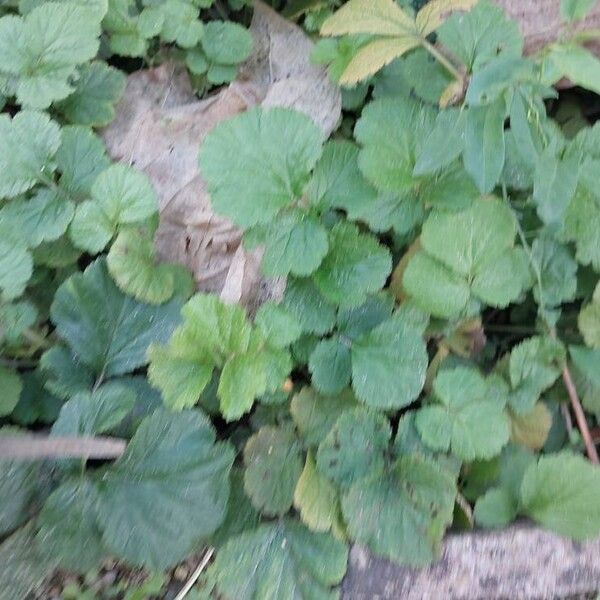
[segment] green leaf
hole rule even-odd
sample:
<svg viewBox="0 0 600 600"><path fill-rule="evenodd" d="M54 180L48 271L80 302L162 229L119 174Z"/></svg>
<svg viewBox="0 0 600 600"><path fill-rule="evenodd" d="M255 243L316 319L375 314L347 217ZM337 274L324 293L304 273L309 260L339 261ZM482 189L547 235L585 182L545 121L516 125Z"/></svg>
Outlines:
<svg viewBox="0 0 600 600"><path fill-rule="evenodd" d="M529 413L521 415L510 412L511 432L511 440L515 443L534 450L539 450L543 448L548 438L548 435L552 425L552 414L543 402L538 402Z"/></svg>
<svg viewBox="0 0 600 600"><path fill-rule="evenodd" d="M104 249L119 225L135 223L147 219L157 211L157 197L151 183L146 175L121 163L117 163L110 166L97 177L91 189L92 200L85 201L78 206L70 230L71 239L76 246L91 253L97 253Z"/></svg>
<svg viewBox="0 0 600 600"><path fill-rule="evenodd" d="M569 353L575 365L595 386L600 387L600 349L592 349L581 346L569 346Z"/></svg>
<svg viewBox="0 0 600 600"><path fill-rule="evenodd" d="M84 272L73 275L62 284L56 294L50 312L59 336L66 340L72 350L82 362L92 368L97 375L113 376L127 373L147 363L146 351L150 343L167 341L178 321L181 303L177 298L159 307L144 305L122 294L112 281L103 260L96 260Z"/></svg>
<svg viewBox="0 0 600 600"><path fill-rule="evenodd" d="M428 359L425 345L420 332L400 314L385 321L358 339L352 344L352 384L357 397L369 406L379 409L398 409L406 406L416 399L424 385Z"/></svg>
<svg viewBox="0 0 600 600"><path fill-rule="evenodd" d="M579 314L578 321L579 329L583 336L585 343L592 348L600 348L600 301L593 301L583 308Z"/></svg>
<svg viewBox="0 0 600 600"><path fill-rule="evenodd" d="M110 382L90 392L81 392L75 395L62 406L58 418L52 427L52 434L58 436L91 436L109 431L118 425L133 409L136 401L136 396L133 390L116 382Z"/></svg>
<svg viewBox="0 0 600 600"><path fill-rule="evenodd" d="M19 301L19 302L0 304L0 343L6 342L10 344L17 344L23 332L28 328L34 325L38 317L38 313L36 308L30 301Z"/></svg>
<svg viewBox="0 0 600 600"><path fill-rule="evenodd" d="M569 156L562 159L555 158L553 148L548 148L542 153L537 162L534 179L534 186L533 199L536 204L538 214L544 223L549 224L560 223L564 217L565 210L575 193L579 175L579 156Z"/></svg>
<svg viewBox="0 0 600 600"><path fill-rule="evenodd" d="M566 208L561 236L563 241L574 242L576 247L576 257L578 262L584 265L592 265L596 271L600 270L600 196L597 191L597 183L593 172L599 164L595 161L581 172L581 178L574 197Z"/></svg>
<svg viewBox="0 0 600 600"><path fill-rule="evenodd" d="M108 11L102 23L103 29L108 36L110 49L114 53L124 56L139 57L144 55L147 49L147 42L142 33L138 27L139 21L139 14L137 8L131 0L109 0L108 7Z"/></svg>
<svg viewBox="0 0 600 600"><path fill-rule="evenodd" d="M218 591L225 597L241 600L268 600L275 597L282 600L305 598L324 600L336 597L335 592L329 591L331 587L340 583L345 573L348 554L346 546L329 534L312 532L296 521L285 519L261 525L255 530L231 538L220 550L215 561ZM232 577L233 572L238 576Z"/></svg>
<svg viewBox="0 0 600 600"><path fill-rule="evenodd" d="M38 491L38 464L9 460L4 456L0 464L0 535L4 536L27 521L36 505ZM1 428L0 433L0 438L4 435L14 435L16 431L11 428Z"/></svg>
<svg viewBox="0 0 600 600"><path fill-rule="evenodd" d="M518 414L525 414L531 411L542 392L550 388L560 375L566 357L564 348L560 342L552 338L535 336L522 342L513 348L510 355L509 372L512 390L509 400L511 406Z"/></svg>
<svg viewBox="0 0 600 600"><path fill-rule="evenodd" d="M288 346L299 338L302 332L300 325L291 312L282 305L276 304L271 301L267 301L258 310L255 317L255 324L261 331L266 341L273 346L277 348L284 348Z"/></svg>
<svg viewBox="0 0 600 600"><path fill-rule="evenodd" d="M303 387L292 399L290 409L295 424L307 447L319 445L329 432L342 413L357 406L357 402L349 389L335 396L321 396L311 387Z"/></svg>
<svg viewBox="0 0 600 600"><path fill-rule="evenodd" d="M347 34L358 34L362 33L392 36L401 36L409 34L416 35L416 23L392 0L351 0L323 23L320 32L322 36L335 36Z"/></svg>
<svg viewBox="0 0 600 600"><path fill-rule="evenodd" d="M466 114L464 149L463 157L465 168L477 185L481 193L490 193L499 181L504 166L505 156L504 122L506 115L505 100L501 98L489 106L469 108Z"/></svg>
<svg viewBox="0 0 600 600"><path fill-rule="evenodd" d="M384 467L384 455L391 437L391 429L386 416L361 407L343 411L327 435L319 445L316 457L317 469L328 478L342 488L346 489L353 483L373 473L380 473Z"/></svg>
<svg viewBox="0 0 600 600"><path fill-rule="evenodd" d="M312 531L329 531L336 521L339 509L336 489L326 478L317 471L314 459L310 451L307 455L305 465L294 492L294 506L299 512L302 520Z"/></svg>
<svg viewBox="0 0 600 600"><path fill-rule="evenodd" d="M556 533L582 541L596 537L600 532L600 508L596 500L600 492L600 473L597 468L581 457L567 452L563 452L542 457L528 468L524 476L521 489L522 512Z"/></svg>
<svg viewBox="0 0 600 600"><path fill-rule="evenodd" d="M121 290L127 294L132 296L141 302L152 304L160 304L170 299L173 295L175 287L175 270L174 265L164 264L157 264L152 236L150 231L144 227L129 227L120 232L111 247L107 256L107 264L109 272Z"/></svg>
<svg viewBox="0 0 600 600"><path fill-rule="evenodd" d="M562 21L571 22L583 19L595 4L595 0L561 0L560 7L560 14Z"/></svg>
<svg viewBox="0 0 600 600"><path fill-rule="evenodd" d="M529 270L526 258L522 251L514 248L515 224L511 210L497 199L481 199L467 209L458 213L433 212L424 225L420 241L423 248L410 258L403 279L404 287L418 305L435 316L453 318L472 309L469 303L478 300L493 306L504 307L517 298L530 281Z"/></svg>
<svg viewBox="0 0 600 600"><path fill-rule="evenodd" d="M17 79L17 99L20 104L35 108L46 109L53 101L65 99L74 90L69 81L75 74L76 66L88 61L96 55L99 47L100 23L103 15L93 7L71 3L49 2L35 8L24 17L8 16L0 18L0 53L3 57L1 70Z"/></svg>
<svg viewBox="0 0 600 600"><path fill-rule="evenodd" d="M417 411L415 421L416 426L424 442L434 450L446 451L451 449L452 453L465 461L471 461L475 459L487 459L497 455L509 440L510 432L509 422L504 409L506 403L508 390L503 388L501 379L495 377L486 381L474 368L458 367L451 370L442 370L434 380L433 389L435 397L441 404L427 405Z"/></svg>
<svg viewBox="0 0 600 600"><path fill-rule="evenodd" d="M280 209L300 198L309 175L321 153L322 134L314 123L306 116L290 109L276 108L265 109L255 108L222 123L215 127L207 136L201 148L199 160L202 174L207 183L214 209L220 214L229 218L236 224L245 228L272 220ZM282 146L281 139L290 140ZM236 173L236 177L229 177L230 172Z"/></svg>
<svg viewBox="0 0 600 600"><path fill-rule="evenodd" d="M376 554L406 565L424 566L430 563L438 554L445 528L451 523L456 490L454 480L430 460L417 456L407 456L400 459L383 472L375 473L353 485L342 497L342 509L351 539L366 545Z"/></svg>
<svg viewBox="0 0 600 600"><path fill-rule="evenodd" d="M104 144L100 138L92 133L89 128L80 126L66 126L61 129L61 144L55 156L57 167L61 174L59 181L60 187L66 191L69 196L74 197L79 201L89 197L92 186L98 175L110 166L110 161L106 154Z"/></svg>
<svg viewBox="0 0 600 600"><path fill-rule="evenodd" d="M324 334L330 331L335 324L336 308L334 304L326 299L310 279L289 278L287 284L282 304L294 317L300 324L304 332L319 334Z"/></svg>
<svg viewBox="0 0 600 600"><path fill-rule="evenodd" d="M451 108L439 112L432 130L427 137L416 162L414 169L414 175L421 175L434 173L448 166L463 153L465 141L465 124L467 111L456 108Z"/></svg>
<svg viewBox="0 0 600 600"><path fill-rule="evenodd" d="M246 467L244 477L244 487L255 508L264 514L273 516L285 514L292 506L295 488L302 471L302 458L300 452L300 445L291 430L266 426L248 439L244 448L244 463Z"/></svg>
<svg viewBox="0 0 600 600"><path fill-rule="evenodd" d="M115 106L124 91L125 83L125 77L122 72L100 61L94 61L79 68L75 90L64 100L57 104L57 108L66 118L70 122L75 124L93 126L104 126L111 122L115 115Z"/></svg>
<svg viewBox="0 0 600 600"><path fill-rule="evenodd" d="M292 210L283 214L274 222L264 225L259 225L247 231L244 236L244 245L251 248L264 244L264 253L261 263L261 268L264 274L270 277L286 276L291 273L297 276L307 276L316 270L327 253L328 247L327 231L315 217L298 210Z"/></svg>
<svg viewBox="0 0 600 600"><path fill-rule="evenodd" d="M0 197L12 198L32 188L39 180L41 175L51 175L52 169L51 159L56 154L61 142L61 135L58 125L45 114L32 111L20 111L12 119L6 114L0 114L0 138L4 141L0 148Z"/></svg>
<svg viewBox="0 0 600 600"><path fill-rule="evenodd" d="M382 288L391 270L391 258L388 250L379 244L375 238L366 234L361 234L356 226L342 222L334 226L330 233L330 250L318 269L313 275L313 280L325 298L334 303L344 306L355 306L363 303L368 294L375 292Z"/></svg>
<svg viewBox="0 0 600 600"><path fill-rule="evenodd" d="M235 22L211 21L204 26L204 34L201 40L202 49L203 49L210 62L228 65L234 65L243 62L249 56L252 49L253 42L252 37L248 30Z"/></svg>
<svg viewBox="0 0 600 600"><path fill-rule="evenodd" d="M45 378L42 378L41 369L24 373L22 377L23 383L23 388L17 405L11 415L11 420L22 425L31 425L37 422L47 424L53 423L57 419L62 403L59 399L44 388Z"/></svg>
<svg viewBox="0 0 600 600"><path fill-rule="evenodd" d="M310 371L312 384L320 393L333 395L339 392L350 383L352 371L350 348L349 344L339 337L334 337L320 341L311 354L308 366Z"/></svg>
<svg viewBox="0 0 600 600"><path fill-rule="evenodd" d="M539 286L535 286L533 290L534 297L537 303L550 307L558 306L574 299L577 287L577 264L566 246L559 244L549 235L541 235L532 243L531 254L533 259L540 269L543 291L543 298L540 294Z"/></svg>
<svg viewBox="0 0 600 600"><path fill-rule="evenodd" d="M67 480L54 491L46 501L37 521L38 528L37 541L45 553L52 557L62 567L81 572L95 568L107 553L102 543L101 534L95 517L95 504L97 500L97 492L94 486L86 480Z"/></svg>
<svg viewBox="0 0 600 600"><path fill-rule="evenodd" d="M258 352L250 352L234 356L226 362L221 373L218 390L221 412L227 421L237 420L251 409L255 399L267 390L267 375L264 355Z"/></svg>
<svg viewBox="0 0 600 600"><path fill-rule="evenodd" d="M547 59L551 64L554 70L550 72L556 73L556 80L566 77L576 85L600 94L600 61L589 51L576 43L552 44L550 53Z"/></svg>
<svg viewBox="0 0 600 600"><path fill-rule="evenodd" d="M40 360L40 368L46 379L45 387L53 394L64 400L80 392L89 390L94 385L95 377L91 369L69 350L62 345L55 345L44 353Z"/></svg>
<svg viewBox="0 0 600 600"><path fill-rule="evenodd" d="M179 46L183 48L190 48L196 45L203 38L204 28L203 23L198 19L199 11L193 4L184 0L166 0L160 4L144 10L150 10L154 9L160 11L163 16L163 23L160 36L163 41L171 43L175 42Z"/></svg>
<svg viewBox="0 0 600 600"><path fill-rule="evenodd" d="M384 98L372 102L365 107L355 127L355 137L362 147L359 157L359 166L366 178L380 190L404 193L414 185L413 172L415 164L415 155L419 154L421 145L432 129L435 115L433 109L422 104L411 98Z"/></svg>
<svg viewBox="0 0 600 600"><path fill-rule="evenodd" d="M45 241L54 241L64 234L74 215L75 207L73 202L65 199L52 190L40 189L30 200L15 199L0 209L0 223L15 232L18 232L30 249Z"/></svg>
<svg viewBox="0 0 600 600"><path fill-rule="evenodd" d="M3 301L9 301L18 298L24 291L33 271L33 261L31 256L23 242L9 238L9 232L0 230L0 296Z"/></svg>
<svg viewBox="0 0 600 600"><path fill-rule="evenodd" d="M99 473L96 484L98 495L97 513L99 525L103 532L103 541L109 551L124 559L151 569L162 570L174 565L190 553L202 539L211 535L221 523L225 515L229 493L229 473L234 457L231 445L221 442L215 443L215 431L207 418L200 412L170 413L159 411L142 421L124 454L114 465Z"/></svg>
<svg viewBox="0 0 600 600"><path fill-rule="evenodd" d="M498 487L489 490L477 500L474 511L474 516L477 523L485 527L491 528L496 527L504 527L510 524L516 518L518 511L518 505L510 491L502 487Z"/></svg>
<svg viewBox="0 0 600 600"><path fill-rule="evenodd" d="M521 57L523 50L523 41L517 22L508 18L502 8L487 0L482 0L476 4L474 8L466 14L456 13L451 16L445 22L437 31L438 39L442 46L465 65L468 71L476 70L497 57Z"/></svg>

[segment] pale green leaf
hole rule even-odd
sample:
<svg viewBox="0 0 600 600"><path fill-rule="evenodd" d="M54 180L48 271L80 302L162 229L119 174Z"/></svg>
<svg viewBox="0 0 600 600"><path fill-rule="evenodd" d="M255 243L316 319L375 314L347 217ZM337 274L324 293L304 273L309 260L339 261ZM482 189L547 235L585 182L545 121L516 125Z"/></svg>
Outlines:
<svg viewBox="0 0 600 600"><path fill-rule="evenodd" d="M218 590L225 597L240 600L296 600L303 598L318 600L332 600L338 596L334 591L330 591L331 587L340 583L345 573L348 554L346 545L328 534L312 532L303 525L295 521L285 519L261 525L256 529L231 538L219 551L215 563Z"/></svg>
<svg viewBox="0 0 600 600"><path fill-rule="evenodd" d="M597 467L579 456L566 452L541 457L538 462L531 465L525 473L521 488L522 512L544 526L559 534L578 540L592 539L600 533L600 506L597 501L600 490L600 472Z"/></svg>
<svg viewBox="0 0 600 600"><path fill-rule="evenodd" d="M57 124L49 118L46 114L32 111L21 111L12 119L6 114L0 115L0 139L4 140L0 148L0 197L12 198L32 188L39 180L42 175L51 176L52 168L51 159L57 151L61 142L60 130Z"/></svg>
<svg viewBox="0 0 600 600"><path fill-rule="evenodd" d="M207 183L214 209L242 227L269 222L279 210L300 198L309 175L321 152L322 134L314 123L306 116L293 110L280 108L255 108L217 125L206 138L201 148L199 160L202 174ZM285 145L280 144L282 139L289 140ZM229 173L236 173L234 178Z"/></svg>
<svg viewBox="0 0 600 600"><path fill-rule="evenodd" d="M477 523L485 527L491 528L498 527L504 527L510 524L516 518L518 511L518 504L510 491L502 487L498 487L489 490L477 500L474 511L474 516Z"/></svg>
<svg viewBox="0 0 600 600"><path fill-rule="evenodd" d="M361 47L348 64L345 69L339 80L339 85L346 85L350 86L366 79L397 58L405 54L416 47L420 44L419 38L411 36L404 36L402 37L384 38L373 41Z"/></svg>
<svg viewBox="0 0 600 600"><path fill-rule="evenodd" d="M585 306L579 313L578 322L579 329L583 336L585 343L592 348L600 348L600 302L594 301Z"/></svg>
<svg viewBox="0 0 600 600"><path fill-rule="evenodd" d="M302 332L300 325L291 312L282 305L270 301L264 303L258 310L255 317L255 323L261 331L268 343L277 348L284 348L288 346L299 338Z"/></svg>
<svg viewBox="0 0 600 600"><path fill-rule="evenodd" d="M252 37L248 30L235 22L211 21L204 26L204 33L201 39L201 45L207 57L211 63L216 63L226 65L234 65L243 62L249 55L252 49L253 42Z"/></svg>
<svg viewBox="0 0 600 600"><path fill-rule="evenodd" d="M530 412L521 415L511 412L509 414L511 426L511 439L514 443L519 444L533 450L541 450L548 439L548 435L552 425L552 414L543 402L537 402Z"/></svg>
<svg viewBox="0 0 600 600"><path fill-rule="evenodd" d="M14 240L9 237L8 232L0 230L0 296L2 300L9 301L19 297L23 292L32 275L33 269L33 261L31 256L23 242Z"/></svg>
<svg viewBox="0 0 600 600"><path fill-rule="evenodd" d="M113 465L98 474L95 484L98 492L97 513L98 524L103 532L103 541L108 550L125 560L157 570L165 569L177 563L195 549L199 541L211 535L222 522L226 512L229 489L229 473L234 457L233 449L227 443L215 442L215 432L207 417L198 412L170 413L159 411L143 420L122 457Z"/></svg>
<svg viewBox="0 0 600 600"><path fill-rule="evenodd" d="M314 459L310 451L307 455L305 465L294 491L294 506L300 513L302 521L313 531L327 531L331 529L337 518L339 509L336 489L326 478L317 471Z"/></svg>
<svg viewBox="0 0 600 600"><path fill-rule="evenodd" d="M335 36L347 34L362 34L360 33L391 36L400 36L410 34L416 34L416 26L413 20L392 0L350 0L333 15L326 20L321 27L320 34L326 36Z"/></svg>
<svg viewBox="0 0 600 600"><path fill-rule="evenodd" d="M562 21L571 22L583 19L595 4L595 0L561 0L560 7L560 14Z"/></svg>
<svg viewBox="0 0 600 600"><path fill-rule="evenodd" d="M572 83L600 94L600 62L597 57L588 50L581 46L573 43L568 44L557 44L552 46L548 59L555 68L557 75L556 80L566 76Z"/></svg>
<svg viewBox="0 0 600 600"><path fill-rule="evenodd" d="M258 432L248 439L244 448L244 463L246 467L244 477L244 487L255 508L268 515L283 515L292 507L294 491L302 470L302 458L300 452L300 445L293 432L287 429L266 426L261 428Z"/></svg>
<svg viewBox="0 0 600 600"><path fill-rule="evenodd" d="M477 0L430 0L419 11L416 16L417 29L424 38L433 32L454 12L465 12L469 10L477 4Z"/></svg>

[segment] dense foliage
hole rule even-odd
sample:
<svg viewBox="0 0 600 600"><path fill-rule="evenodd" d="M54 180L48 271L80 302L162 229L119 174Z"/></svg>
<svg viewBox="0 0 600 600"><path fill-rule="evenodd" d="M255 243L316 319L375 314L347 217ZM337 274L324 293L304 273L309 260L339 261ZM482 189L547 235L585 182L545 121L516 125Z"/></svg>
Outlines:
<svg viewBox="0 0 600 600"><path fill-rule="evenodd" d="M575 113L561 120L553 84L565 76L589 90L600 91L600 63L581 45L570 24L584 17L590 1L563 0L564 39L526 58L519 29L490 0L435 0L424 7L386 0L351 0L334 12L339 3L304 3L288 12L323 34L313 55L344 88L345 119L329 141L307 115L284 108L254 108L216 126L200 148L199 163L215 211L243 229L246 248L264 247L263 274L288 279L282 301L264 303L253 316L213 295L194 293L192 279L182 266L156 263L152 241L159 219L155 191L145 174L125 164L112 164L95 129L112 121L131 56L153 64L171 55L186 63L198 92L234 79L239 64L251 53L251 36L240 24L212 19L212 0L19 1L0 4L0 276L0 436L49 428L51 437L113 435L130 441L117 461L0 461L0 561L35 579L39 563L86 571L107 555L153 569L166 569L209 542L218 549L205 583L227 598L329 598L345 573L348 543L356 541L399 563L420 566L434 561L448 527L505 526L521 514L577 541L600 534L600 472L582 457L583 442L570 424L568 386L574 380L590 424L600 422L600 130ZM0 579L9 596L24 582Z"/></svg>

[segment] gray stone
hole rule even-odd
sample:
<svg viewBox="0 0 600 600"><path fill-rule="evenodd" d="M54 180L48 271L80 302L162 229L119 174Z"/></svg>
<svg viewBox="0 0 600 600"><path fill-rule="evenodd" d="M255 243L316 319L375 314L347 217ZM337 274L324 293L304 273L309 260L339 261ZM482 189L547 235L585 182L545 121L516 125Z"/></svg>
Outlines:
<svg viewBox="0 0 600 600"><path fill-rule="evenodd" d="M355 544L351 550L347 574L344 580L342 596L344 600L444 600L557 599L592 594L600 590L600 539L579 544L528 524L518 524L503 530L491 530L449 535L444 542L442 555L439 561L427 569L416 569L401 567L383 559L375 557L365 548Z"/></svg>

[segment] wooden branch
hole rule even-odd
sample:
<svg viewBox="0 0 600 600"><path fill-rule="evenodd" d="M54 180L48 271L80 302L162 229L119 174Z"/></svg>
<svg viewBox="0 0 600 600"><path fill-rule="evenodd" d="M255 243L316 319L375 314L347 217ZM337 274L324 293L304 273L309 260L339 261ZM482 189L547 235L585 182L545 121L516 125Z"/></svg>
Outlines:
<svg viewBox="0 0 600 600"><path fill-rule="evenodd" d="M567 365L565 365L562 372L563 381L570 399L578 426L586 447L586 451L591 462L595 464L599 464L600 460L587 423L583 409L579 400L576 388Z"/></svg>
<svg viewBox="0 0 600 600"><path fill-rule="evenodd" d="M37 460L53 458L113 459L120 457L124 452L126 445L126 441L121 439L104 437L54 437L35 435L24 435L20 436L0 436L0 460Z"/></svg>

